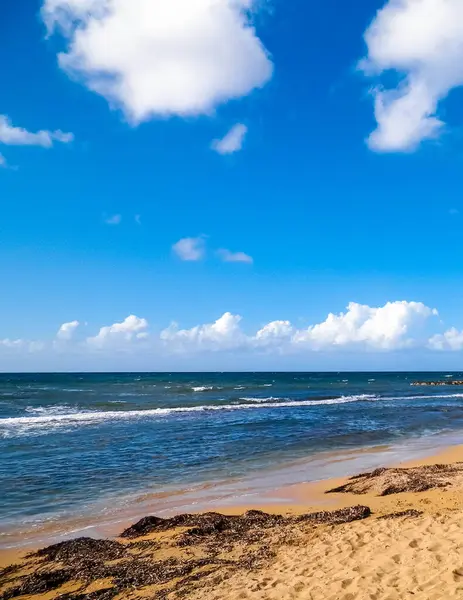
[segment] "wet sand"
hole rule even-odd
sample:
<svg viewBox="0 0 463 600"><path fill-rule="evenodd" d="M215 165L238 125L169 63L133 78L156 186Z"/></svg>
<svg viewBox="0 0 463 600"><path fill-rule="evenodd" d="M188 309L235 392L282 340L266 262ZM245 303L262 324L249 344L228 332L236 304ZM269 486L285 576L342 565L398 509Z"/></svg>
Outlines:
<svg viewBox="0 0 463 600"><path fill-rule="evenodd" d="M249 506L259 507L264 506L271 511L297 511L301 493L296 492L302 482L313 482L347 476L386 465L398 464L404 457L418 461L427 456L440 454L443 448L452 447L460 443L461 435L451 434L418 438L392 446L385 445L359 449L323 452L267 469L245 479L227 479L223 481L202 483L188 489L168 488L160 492L149 490L129 496L103 497L95 504L86 506L83 511L72 515L56 515L44 521L0 527L0 554L4 549L40 547L74 537L85 536L100 538L114 537L126 526L148 514L154 514L165 517L181 513L213 510L243 512ZM313 500L311 496L312 484L304 483L302 488L307 490L308 498L302 497L302 503L310 502L314 505L333 505L333 500L318 494Z"/></svg>
<svg viewBox="0 0 463 600"><path fill-rule="evenodd" d="M194 527L192 521L150 523L147 531L134 532L135 537L116 538L120 546L108 548L114 555L91 545L83 551L84 559L79 572L66 572L63 580L52 581L59 569L70 569L61 555L48 562L42 557L24 558L24 551L12 550L0 552L0 565L20 563L17 572L0 575L0 598L20 597L41 600L104 600L115 598L191 598L197 600L293 599L298 600L397 600L405 598L429 600L463 597L463 464L463 446L455 446L423 459L399 463L398 468L357 479L336 478L314 483L286 486L260 497L257 504L220 507L219 512L226 515L242 513L246 510L263 510L268 516L250 513L241 520L227 521L219 517L207 518ZM359 519L343 523L336 510L358 506L368 507L372 514L363 509L348 513ZM82 550L69 546L72 565L80 564ZM351 491L326 494L328 490L348 485ZM23 591L39 590L31 594L18 596L19 584L25 585ZM396 491L400 485L425 491ZM322 516L307 516L318 511L325 511ZM268 515L283 515L274 520ZM128 560L131 568L123 567Z"/></svg>

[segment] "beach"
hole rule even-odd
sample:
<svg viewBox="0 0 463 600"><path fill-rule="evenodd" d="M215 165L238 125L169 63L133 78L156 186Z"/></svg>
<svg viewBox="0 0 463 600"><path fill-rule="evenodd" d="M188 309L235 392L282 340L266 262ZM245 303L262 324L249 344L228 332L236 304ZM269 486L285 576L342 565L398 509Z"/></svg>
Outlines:
<svg viewBox="0 0 463 600"><path fill-rule="evenodd" d="M271 504L280 502L275 490L296 484L343 476L435 452L441 448L460 443L463 426L462 389L449 384L462 378L462 373L345 373L84 373L0 375L0 480L3 486L0 501L0 548L48 542L53 536L90 535L103 537L114 534L113 526L154 512L163 516L225 506L245 506L253 501L263 505L271 495ZM411 383L425 379L448 382L449 386L415 387Z"/></svg>
<svg viewBox="0 0 463 600"><path fill-rule="evenodd" d="M0 554L2 566L17 563L16 569L3 571L0 598L27 597L39 600L99 598L188 598L212 600L258 599L345 600L417 598L425 600L462 597L463 588L463 446L454 446L415 461L404 461L390 469L374 471L373 476L324 480L312 483L286 486L271 496L281 498L280 505L271 501L239 507L225 506L212 513L199 513L186 517L144 520L132 529L126 523L124 536L92 542L103 546L78 546L82 539L53 546L47 554L24 559L25 551L5 550ZM346 486L348 490L325 493ZM226 516L244 514L240 519Z"/></svg>
<svg viewBox="0 0 463 600"><path fill-rule="evenodd" d="M241 599L251 598L338 599L452 598L463 594L463 562L459 558L463 510L463 435L462 392L450 383L463 377L456 373L335 373L69 374L0 376L0 435L2 494L0 501L0 600L23 597L38 600L100 600L148 598ZM438 386L413 386L423 379L443 382Z"/></svg>

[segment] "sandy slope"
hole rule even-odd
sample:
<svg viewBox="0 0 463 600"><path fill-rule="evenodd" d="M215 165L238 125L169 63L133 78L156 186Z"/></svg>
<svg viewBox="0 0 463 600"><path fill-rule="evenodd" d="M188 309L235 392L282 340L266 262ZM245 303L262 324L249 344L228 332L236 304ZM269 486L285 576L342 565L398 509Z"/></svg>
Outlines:
<svg viewBox="0 0 463 600"><path fill-rule="evenodd" d="M371 489L361 495L350 493L325 494L325 490L347 483L341 480L296 486L282 490L279 496L289 503L281 506L261 507L272 512L308 512L314 509L333 510L344 506L365 505L372 509L373 515L364 520L335 525L298 523L262 530L254 529L251 537L239 537L233 543L214 534L215 545L212 549L220 559L229 560L228 564L214 566L206 575L175 587L179 580L171 580L164 586L137 586L111 597L117 600L144 598L188 598L194 600L393 600L413 599L428 600L463 598L463 481L458 468L446 487L417 492L404 492L378 496L388 481L372 479ZM156 541L155 546L140 551L154 565L170 556L184 559L207 556L211 550L207 536L196 546L183 546L177 542L186 532L184 528L170 532L168 537L161 533L142 539ZM113 586L112 580L96 579L90 585L76 582L76 591L64 586L49 592L26 597L38 600L56 600L67 593L67 599L99 600L95 592ZM418 463L430 465L439 463L454 464L463 460L463 446L458 446ZM263 561L235 560L253 550L264 550ZM411 509L421 511L420 515L382 519L385 515ZM31 573L44 567L30 565ZM426 474L426 468L418 471Z"/></svg>
<svg viewBox="0 0 463 600"><path fill-rule="evenodd" d="M295 547L281 547L274 562L267 567L251 574L239 573L213 587L199 591L190 597L205 600L243 600L247 599L290 600L400 600L408 598L432 600L463 597L463 513L459 511L452 514L425 516L411 519L383 520L373 519L320 530L317 536L300 539Z"/></svg>
<svg viewBox="0 0 463 600"><path fill-rule="evenodd" d="M463 598L463 488L459 477L454 485L446 489L433 489L418 493L402 493L379 497L373 493L360 495L346 494L324 495L326 490L346 482L341 480L296 486L286 490L287 498L300 505L320 506L329 509L361 503L370 506L375 514L367 520L333 527L323 527L299 536L293 545L280 545L274 562L253 574L238 573L190 596L196 600L395 600L412 599L429 600ZM439 463L454 464L463 460L463 446L457 446L423 460L400 465L406 467ZM412 518L382 519L377 516L415 508L424 513L420 516Z"/></svg>

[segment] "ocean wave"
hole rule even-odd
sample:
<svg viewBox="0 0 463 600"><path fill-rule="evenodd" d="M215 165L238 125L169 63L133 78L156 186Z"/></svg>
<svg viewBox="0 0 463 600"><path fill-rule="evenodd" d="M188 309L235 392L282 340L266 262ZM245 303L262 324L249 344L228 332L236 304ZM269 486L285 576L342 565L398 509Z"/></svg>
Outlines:
<svg viewBox="0 0 463 600"><path fill-rule="evenodd" d="M403 396L389 397L384 397L383 400L412 400L433 399L444 399L449 398L447 399L458 398L463 398L463 393L454 393L452 394L446 394L424 395Z"/></svg>
<svg viewBox="0 0 463 600"><path fill-rule="evenodd" d="M29 407L25 410L32 416L0 418L0 437L13 437L25 435L40 435L63 429L112 421L161 418L169 415L208 412L266 409L282 409L299 408L326 405L336 405L359 402L398 401L463 398L463 393L449 394L381 397L376 395L364 394L309 400L296 400L271 396L262 398L256 397L242 397L239 402L232 404L218 404L170 407L140 410L98 411L74 410L70 407L65 405L50 407Z"/></svg>
<svg viewBox="0 0 463 600"><path fill-rule="evenodd" d="M69 411L71 411L74 409L68 405L52 405L50 406L38 406L40 407L27 406L24 410L28 413L34 414L55 416L56 415L69 414Z"/></svg>
<svg viewBox="0 0 463 600"><path fill-rule="evenodd" d="M12 417L0 419L0 437L8 437L33 434L37 435L49 433L53 430L78 426L96 424L108 421L120 421L124 420L163 417L173 414L184 414L202 412L231 411L256 409L308 407L319 405L329 405L377 399L376 396L363 394L352 396L343 396L335 398L319 400L293 400L281 398L274 398L248 399L245 403L217 405L205 405L185 407L174 407L125 411L82 411L66 413L44 414L37 416Z"/></svg>
<svg viewBox="0 0 463 600"><path fill-rule="evenodd" d="M195 387L191 387L192 391L196 392L209 391L214 389L214 386L197 386ZM216 388L219 389L223 389L221 388Z"/></svg>
<svg viewBox="0 0 463 600"><path fill-rule="evenodd" d="M292 400L289 398L274 397L270 396L271 397L240 397L239 400L243 402L259 403L280 402L284 402L289 404ZM238 406L243 406L243 404L242 404ZM291 403L294 404L294 402Z"/></svg>

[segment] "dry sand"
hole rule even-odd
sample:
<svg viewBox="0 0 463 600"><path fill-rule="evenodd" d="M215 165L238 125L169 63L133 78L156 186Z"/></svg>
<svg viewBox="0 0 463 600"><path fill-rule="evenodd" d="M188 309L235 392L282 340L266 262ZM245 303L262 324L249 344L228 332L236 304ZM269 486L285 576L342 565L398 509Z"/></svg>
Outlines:
<svg viewBox="0 0 463 600"><path fill-rule="evenodd" d="M463 445L413 464L401 464L401 468L420 468L405 473L393 470L354 480L334 480L285 488L277 493L285 504L255 507L273 513L290 514L290 519L268 520L261 526L256 519L248 525L230 529L219 520L194 528L189 521L172 526L163 523L143 538L120 538L123 549L109 547L111 552L130 552L130 560L137 559L119 582L119 592L113 588L117 577L105 577L121 559L106 560L89 578L84 561L81 576L43 593L20 596L11 592L25 574L54 573L67 565L61 562L47 563L37 556L22 563L17 555L3 556L3 562L21 562L17 572L0 574L0 598L18 597L39 600L105 600L115 598L190 598L196 600L300 600L382 600L409 599L432 600L463 597L463 464ZM340 524L317 524L310 520L300 520L295 515L320 510L331 511L360 504L370 507L373 514L366 519ZM426 490L395 493L398 484ZM347 485L350 493L324 493L330 489ZM455 465L450 468L421 468L434 464ZM404 516L386 517L404 511ZM124 588L132 576L133 583Z"/></svg>

